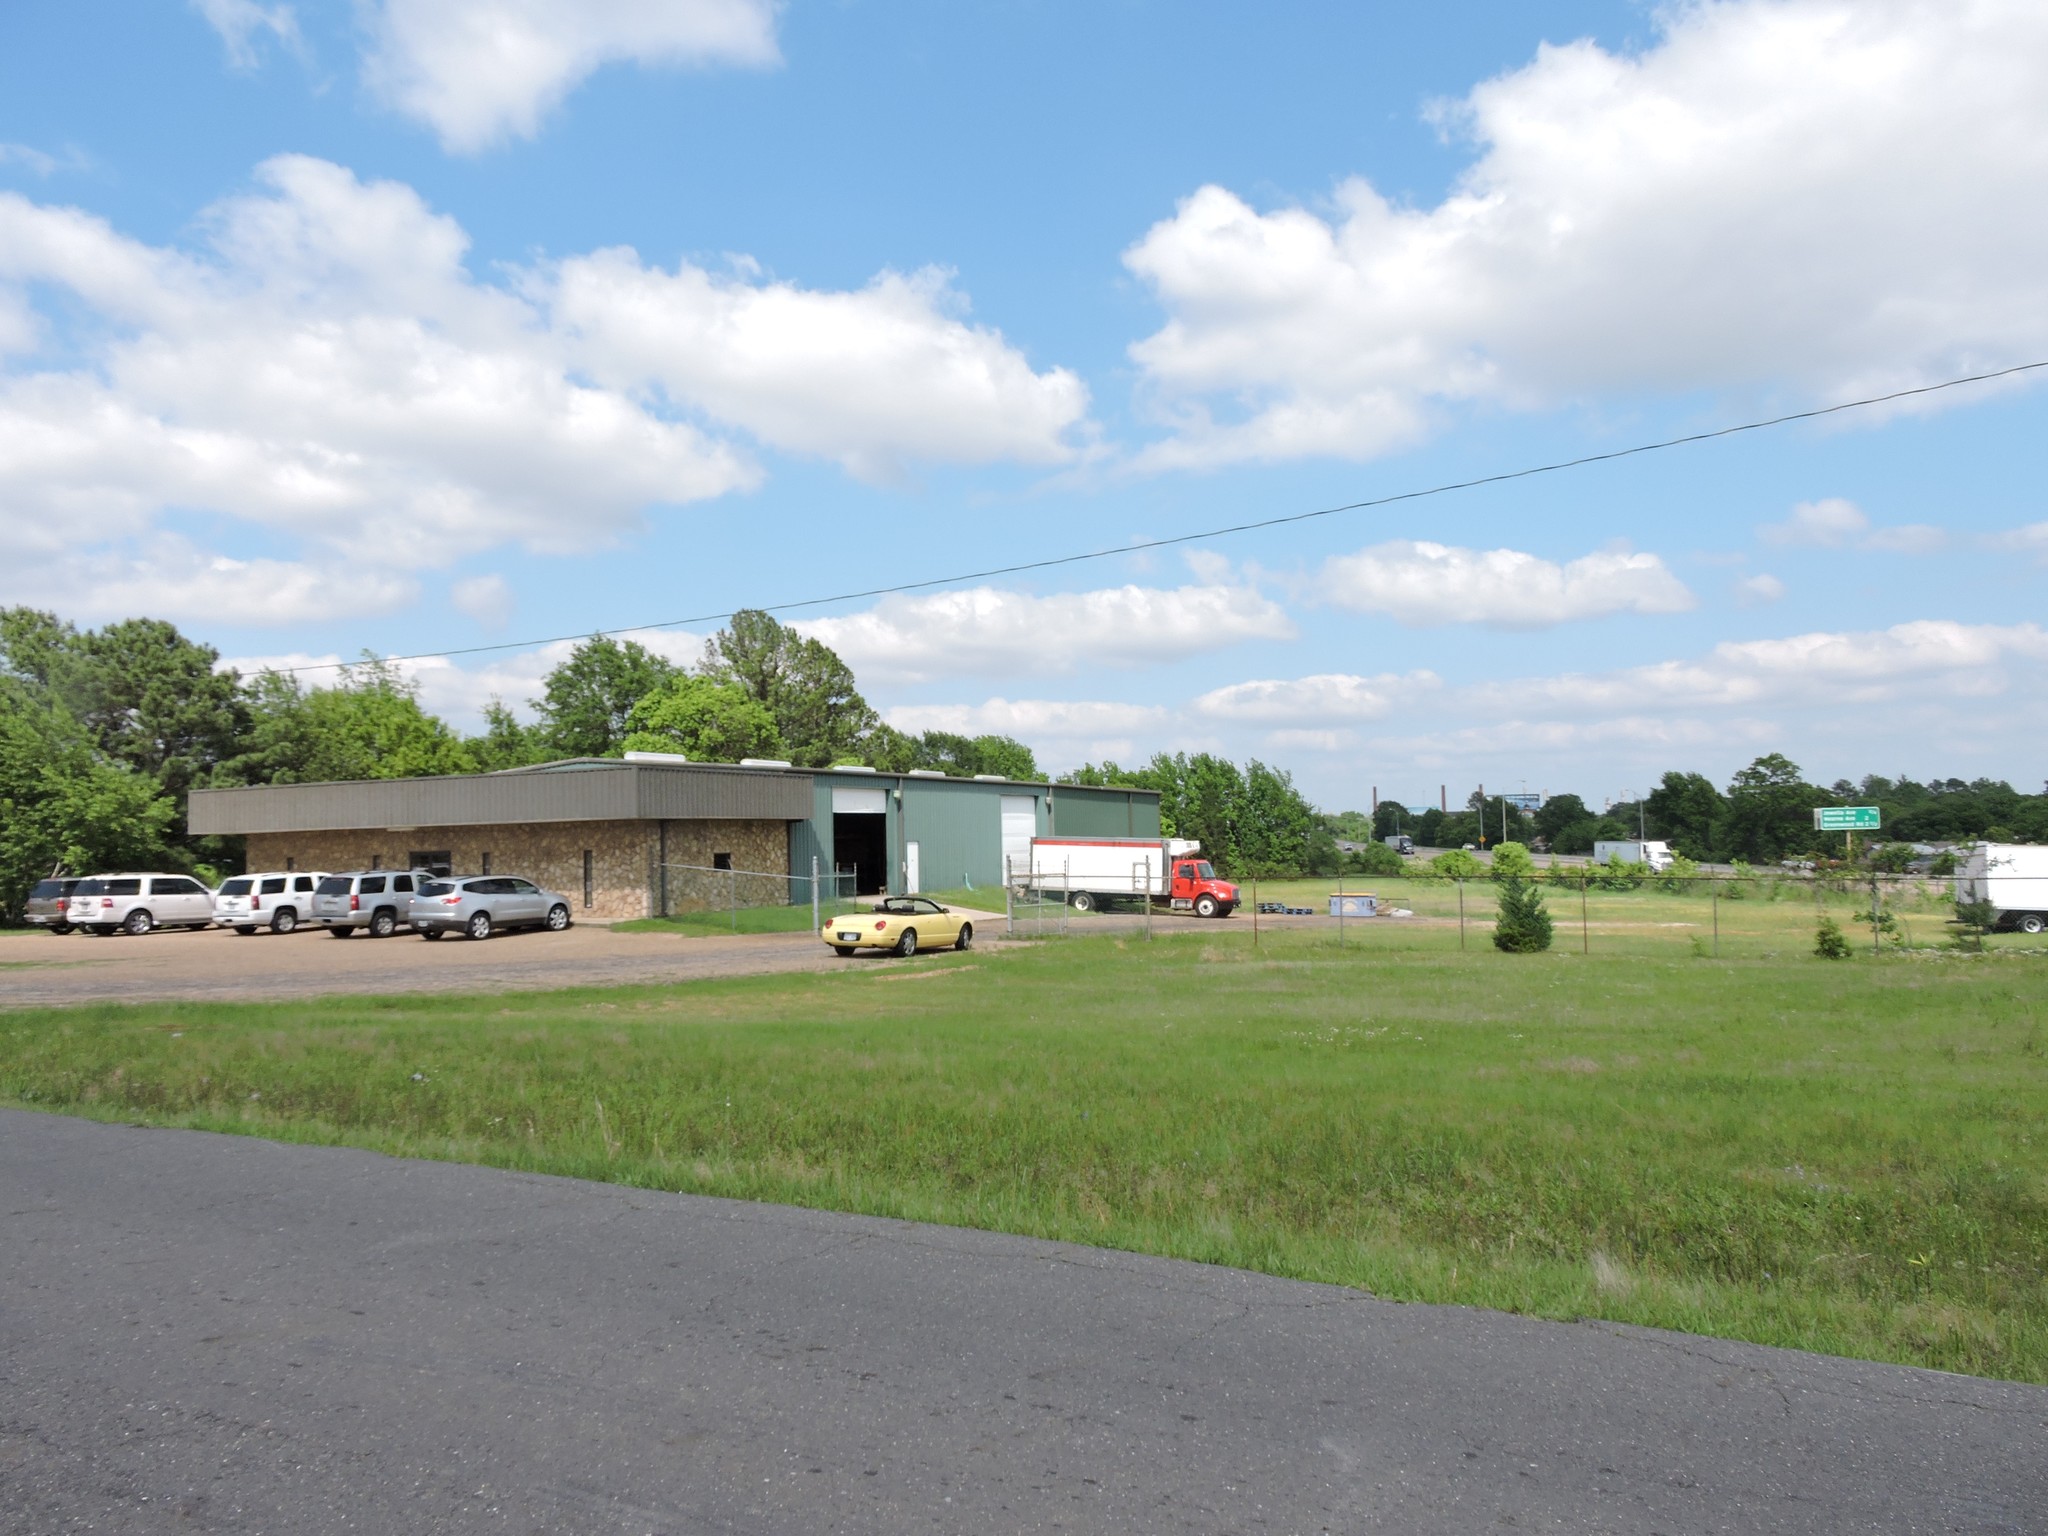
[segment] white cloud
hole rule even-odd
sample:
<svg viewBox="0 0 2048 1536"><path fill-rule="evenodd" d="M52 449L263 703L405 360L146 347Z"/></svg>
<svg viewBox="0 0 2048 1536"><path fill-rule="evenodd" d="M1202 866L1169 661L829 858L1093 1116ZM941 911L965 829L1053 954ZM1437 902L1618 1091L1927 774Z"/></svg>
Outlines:
<svg viewBox="0 0 2048 1536"><path fill-rule="evenodd" d="M1696 605L1693 595L1657 555L1614 551L1592 553L1563 565L1508 548L1483 551L1401 540L1388 542L1324 562L1314 588L1326 601L1353 611L1385 614L1410 627L1469 623L1529 630L1620 613L1663 614L1687 611Z"/></svg>
<svg viewBox="0 0 2048 1536"><path fill-rule="evenodd" d="M1024 741L1051 772L1055 764L1070 765L1083 761L1148 759L1154 751L1161 750L1175 719L1164 707L1102 701L1042 700L1009 700L996 696L979 705L902 705L883 711L888 724L911 734L935 729L965 735L1000 734Z"/></svg>
<svg viewBox="0 0 2048 1536"><path fill-rule="evenodd" d="M400 574L335 558L315 563L261 559L240 560L203 551L174 535L158 535L114 548L65 552L53 558L8 563L6 575L0 575L0 604L19 603L54 609L83 622L103 621L145 615L177 622L229 628L302 625L312 617L347 613L367 619L391 612L416 598L416 583Z"/></svg>
<svg viewBox="0 0 2048 1536"><path fill-rule="evenodd" d="M1986 541L1993 549L2008 549L2035 554L2048 562L2048 522L2039 522L1992 536Z"/></svg>
<svg viewBox="0 0 2048 1536"><path fill-rule="evenodd" d="M1928 524L1904 524L1874 529L1867 515L1855 504L1841 497L1796 504L1785 522L1758 526L1757 533L1764 542L1777 546L1799 546L1825 548L1851 547L1873 551L1910 554L1929 554L1946 547L1949 538L1945 530Z"/></svg>
<svg viewBox="0 0 2048 1536"><path fill-rule="evenodd" d="M501 575L493 573L460 580L454 583L450 592L450 601L456 609L489 628L503 627L511 615L516 602L509 586Z"/></svg>
<svg viewBox="0 0 2048 1536"><path fill-rule="evenodd" d="M1255 680L1215 689L1193 700L1194 711L1211 719L1296 730L1326 729L1377 719L1441 689L1441 680L1431 671L1418 671L1405 674L1322 674L1289 680Z"/></svg>
<svg viewBox="0 0 2048 1536"><path fill-rule="evenodd" d="M1744 606L1757 606L1772 603L1782 599L1787 589L1783 581L1768 573L1758 573L1738 580L1735 584L1737 599Z"/></svg>
<svg viewBox="0 0 2048 1536"><path fill-rule="evenodd" d="M467 234L402 183L365 183L328 161L282 155L258 168L258 189L209 211L202 249L148 246L83 213L0 192L0 443L0 497L11 512L0 545L23 562L61 562L83 548L137 550L169 507L241 518L315 546L314 564L411 573L512 541L543 553L589 550L637 529L647 508L714 498L758 485L762 472L743 448L649 397L647 382L613 359L608 380L593 377L591 339L560 324L554 276L541 270L483 283L466 268ZM920 455L1052 457L1063 451L1033 396L1062 394L1066 374L1035 375L995 337L928 307L919 318L885 284L851 295L811 294L777 283L774 303L830 309L844 324L807 333L777 335L775 368L759 369L727 419L775 433L778 388L846 462L894 463ZM714 408L725 382L747 373L760 349L741 326L697 334L699 404ZM995 385L976 397L952 362L970 353ZM861 353L847 342L868 321L883 339ZM718 287L729 308L747 308L746 283ZM642 318L660 320L660 294ZM908 335L926 324L923 351Z"/></svg>
<svg viewBox="0 0 2048 1536"><path fill-rule="evenodd" d="M231 66L242 69L254 68L259 61L258 36L266 33L278 44L296 52L303 46L293 6L289 4L262 5L253 0L191 0L195 7L222 38Z"/></svg>
<svg viewBox="0 0 2048 1536"><path fill-rule="evenodd" d="M777 448L834 459L859 476L884 480L900 474L905 461L1055 463L1073 456L1065 435L1086 417L1089 393L1076 375L1059 367L1040 374L997 331L964 322L965 302L941 270L882 274L859 292L811 292L746 271L723 277L684 262L671 272L645 266L632 251L614 249L560 263L549 298L557 325L576 338L578 358L596 377L625 388L656 385L674 401L742 428Z"/></svg>
<svg viewBox="0 0 2048 1536"><path fill-rule="evenodd" d="M862 614L797 622L794 627L836 650L864 681L911 683L954 677L1059 674L1103 666L1125 667L1174 660L1250 640L1294 638L1295 630L1285 611L1249 585L1207 584L1168 589L1127 586L1039 597L985 586L916 597L890 596Z"/></svg>
<svg viewBox="0 0 2048 1536"><path fill-rule="evenodd" d="M451 152L473 152L510 137L534 138L545 115L602 65L631 61L648 67L706 65L766 67L780 62L775 32L779 0L367 0L366 20L372 44L363 68L370 89L397 110L429 125ZM209 5L235 6L242 0L202 0Z"/></svg>
<svg viewBox="0 0 2048 1536"><path fill-rule="evenodd" d="M1864 548L1876 551L1914 555L1930 554L1948 547L1948 533L1942 528L1925 524L1902 524L1873 530L1864 541Z"/></svg>
<svg viewBox="0 0 2048 1536"><path fill-rule="evenodd" d="M1431 209L1399 206L1361 178L1342 183L1324 214L1299 207L1260 212L1223 187L1203 186L1126 252L1125 262L1167 309L1166 324L1131 350L1173 435L1145 460L1163 466L1324 454L1363 459L1419 436L1444 404L1480 400L1525 408L1621 392L1788 388L1807 398L1844 398L2040 355L2048 343L2048 94L2048 10L2032 0L1722 0L1661 10L1658 41L1638 54L1611 54L1590 41L1540 49L1530 64L1479 85L1438 119L1482 150L1451 195Z"/></svg>

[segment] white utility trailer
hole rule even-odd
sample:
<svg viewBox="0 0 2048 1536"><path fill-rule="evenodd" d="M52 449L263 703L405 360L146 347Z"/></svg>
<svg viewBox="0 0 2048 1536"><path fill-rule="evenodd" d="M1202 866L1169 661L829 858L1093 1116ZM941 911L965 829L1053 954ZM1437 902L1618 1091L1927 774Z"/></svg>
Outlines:
<svg viewBox="0 0 2048 1536"><path fill-rule="evenodd" d="M2048 846L1979 843L1966 850L1955 877L1955 896L1958 901L1989 900L1996 912L1996 926L2036 934L2048 931Z"/></svg>

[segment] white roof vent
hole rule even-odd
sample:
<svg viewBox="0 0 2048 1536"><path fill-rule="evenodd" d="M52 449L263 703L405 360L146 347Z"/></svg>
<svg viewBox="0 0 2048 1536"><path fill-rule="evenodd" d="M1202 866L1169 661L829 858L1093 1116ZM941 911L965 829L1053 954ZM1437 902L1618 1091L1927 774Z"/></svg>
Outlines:
<svg viewBox="0 0 2048 1536"><path fill-rule="evenodd" d="M744 758L740 760L739 766L750 767L786 769L792 767L792 763L788 760L767 759L759 758Z"/></svg>
<svg viewBox="0 0 2048 1536"><path fill-rule="evenodd" d="M973 776L976 781L993 782L1010 782L1007 776L998 774L977 774Z"/></svg>
<svg viewBox="0 0 2048 1536"><path fill-rule="evenodd" d="M841 773L873 774L877 771L871 766L851 764L833 765L830 771Z"/></svg>
<svg viewBox="0 0 2048 1536"><path fill-rule="evenodd" d="M930 769L913 769L908 771L907 776L925 778L938 778L942 779L949 776L942 771Z"/></svg>
<svg viewBox="0 0 2048 1536"><path fill-rule="evenodd" d="M626 762L672 764L686 764L690 761L685 754L641 751L629 751L623 754Z"/></svg>

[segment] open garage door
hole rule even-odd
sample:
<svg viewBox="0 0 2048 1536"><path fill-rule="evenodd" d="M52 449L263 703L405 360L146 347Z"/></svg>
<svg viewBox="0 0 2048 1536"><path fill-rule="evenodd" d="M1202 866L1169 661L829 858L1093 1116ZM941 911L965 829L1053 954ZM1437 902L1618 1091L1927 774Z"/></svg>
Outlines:
<svg viewBox="0 0 2048 1536"><path fill-rule="evenodd" d="M855 892L861 895L887 893L890 872L887 844L887 790L882 788L833 788L833 854L835 869L853 871Z"/></svg>

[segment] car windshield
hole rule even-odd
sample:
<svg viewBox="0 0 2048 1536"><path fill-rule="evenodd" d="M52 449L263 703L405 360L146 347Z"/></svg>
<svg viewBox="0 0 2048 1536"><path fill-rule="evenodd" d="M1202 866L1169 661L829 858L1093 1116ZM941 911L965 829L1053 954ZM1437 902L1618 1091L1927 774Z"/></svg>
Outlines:
<svg viewBox="0 0 2048 1536"><path fill-rule="evenodd" d="M252 880L243 876L225 881L219 889L218 894L222 896L241 896L249 894L252 884Z"/></svg>
<svg viewBox="0 0 2048 1536"><path fill-rule="evenodd" d="M350 893L351 881L348 876L328 876L319 883L316 894L330 896L346 895Z"/></svg>
<svg viewBox="0 0 2048 1536"><path fill-rule="evenodd" d="M1207 860L1199 862L1194 866L1197 878L1203 880L1215 880L1215 874L1212 866Z"/></svg>

